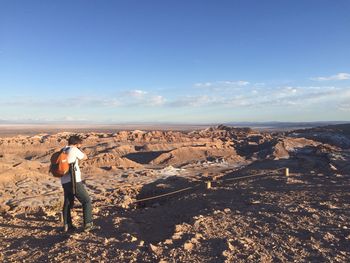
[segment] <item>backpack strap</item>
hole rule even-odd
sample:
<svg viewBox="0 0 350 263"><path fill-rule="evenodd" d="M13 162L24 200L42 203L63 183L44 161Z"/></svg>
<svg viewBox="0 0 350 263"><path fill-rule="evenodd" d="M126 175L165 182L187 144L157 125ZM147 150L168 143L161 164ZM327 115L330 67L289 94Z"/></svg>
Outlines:
<svg viewBox="0 0 350 263"><path fill-rule="evenodd" d="M76 173L75 166L77 162L78 158L76 158L76 160L72 163L70 163L70 171L72 186L72 192L74 196L76 193L76 178L75 171Z"/></svg>
<svg viewBox="0 0 350 263"><path fill-rule="evenodd" d="M72 187L72 192L74 196L76 193L76 182L75 167L75 161L74 163L70 163L70 172Z"/></svg>

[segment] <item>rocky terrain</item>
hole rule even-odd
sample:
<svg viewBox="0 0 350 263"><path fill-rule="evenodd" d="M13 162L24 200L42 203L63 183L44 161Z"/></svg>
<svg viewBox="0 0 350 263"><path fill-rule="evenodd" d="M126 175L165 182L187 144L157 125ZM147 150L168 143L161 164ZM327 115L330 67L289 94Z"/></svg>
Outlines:
<svg viewBox="0 0 350 263"><path fill-rule="evenodd" d="M350 125L338 125L285 132L260 132L247 128L234 128L221 125L201 130L187 131L120 131L113 133L80 132L84 140L83 150L90 157L81 164L84 181L93 200L93 212L96 224L100 229L87 233L81 231L82 219L82 209L77 201L73 221L80 228L76 233L68 235L60 232L61 223L62 191L59 180L48 173L50 156L65 145L71 133L43 134L0 138L0 262L60 262L64 261L123 262L312 262L347 262L350 256ZM208 190L206 181L211 181L212 187ZM288 166L290 174L286 177L285 170Z"/></svg>

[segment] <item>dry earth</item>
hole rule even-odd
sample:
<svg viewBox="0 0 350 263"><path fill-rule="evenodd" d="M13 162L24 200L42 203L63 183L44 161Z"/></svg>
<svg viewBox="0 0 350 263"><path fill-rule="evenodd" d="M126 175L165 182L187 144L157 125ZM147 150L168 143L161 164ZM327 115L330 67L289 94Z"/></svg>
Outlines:
<svg viewBox="0 0 350 263"><path fill-rule="evenodd" d="M95 224L101 228L87 234L80 230L69 236L60 232L61 222L62 190L58 180L47 173L51 154L65 145L70 133L45 134L0 138L0 261L9 262L165 262L347 262L350 257L350 131L349 124L281 133L264 133L245 128L231 128L223 126L188 132L174 131L121 131L114 133L81 132L85 140L83 149L90 158L81 165L85 182L93 201ZM82 210L77 201L74 210L74 224L81 228ZM182 189L186 190L156 199L140 201L142 199ZM284 167L290 168L290 176L284 176ZM212 180L212 189L206 189L206 182Z"/></svg>

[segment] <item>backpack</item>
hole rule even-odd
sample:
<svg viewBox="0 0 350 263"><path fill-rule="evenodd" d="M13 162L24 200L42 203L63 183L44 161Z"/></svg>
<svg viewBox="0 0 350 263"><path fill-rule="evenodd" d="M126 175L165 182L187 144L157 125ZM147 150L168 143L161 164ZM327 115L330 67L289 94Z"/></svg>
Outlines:
<svg viewBox="0 0 350 263"><path fill-rule="evenodd" d="M59 151L54 153L51 157L50 161L51 163L49 172L55 177L62 177L68 174L69 173L70 165L68 162L68 151L63 149Z"/></svg>

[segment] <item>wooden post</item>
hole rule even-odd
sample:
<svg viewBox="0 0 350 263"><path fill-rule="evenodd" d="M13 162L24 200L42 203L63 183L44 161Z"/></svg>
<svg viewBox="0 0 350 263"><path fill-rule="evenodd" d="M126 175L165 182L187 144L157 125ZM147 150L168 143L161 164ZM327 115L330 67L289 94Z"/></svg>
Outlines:
<svg viewBox="0 0 350 263"><path fill-rule="evenodd" d="M211 187L211 181L206 181L207 190L208 189L212 188Z"/></svg>
<svg viewBox="0 0 350 263"><path fill-rule="evenodd" d="M289 176L289 168L285 168L285 176Z"/></svg>

